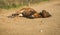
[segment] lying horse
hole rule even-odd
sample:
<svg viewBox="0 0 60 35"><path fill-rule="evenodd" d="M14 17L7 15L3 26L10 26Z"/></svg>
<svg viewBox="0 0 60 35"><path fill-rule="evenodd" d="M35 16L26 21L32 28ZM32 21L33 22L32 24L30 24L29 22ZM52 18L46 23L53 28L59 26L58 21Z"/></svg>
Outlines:
<svg viewBox="0 0 60 35"><path fill-rule="evenodd" d="M12 14L13 17L17 16L21 17L32 18L44 18L52 16L47 12L45 11L47 10L42 10L42 12L38 13L36 13L38 12L31 8L22 8L21 10L16 12L17 13Z"/></svg>

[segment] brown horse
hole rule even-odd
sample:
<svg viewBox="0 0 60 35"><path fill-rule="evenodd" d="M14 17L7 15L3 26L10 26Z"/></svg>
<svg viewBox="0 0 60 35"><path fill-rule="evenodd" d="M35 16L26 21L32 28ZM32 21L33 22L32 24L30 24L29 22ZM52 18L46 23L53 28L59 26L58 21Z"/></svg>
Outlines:
<svg viewBox="0 0 60 35"><path fill-rule="evenodd" d="M22 9L11 15L14 17L17 16L30 18L44 18L52 16L45 10L41 10L43 11L39 13L36 13L38 12L31 8L22 8Z"/></svg>

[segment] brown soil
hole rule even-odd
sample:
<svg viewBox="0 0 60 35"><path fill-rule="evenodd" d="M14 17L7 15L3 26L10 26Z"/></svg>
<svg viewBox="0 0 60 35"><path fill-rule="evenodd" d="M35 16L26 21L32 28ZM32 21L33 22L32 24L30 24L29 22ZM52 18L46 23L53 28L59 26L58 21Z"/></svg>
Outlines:
<svg viewBox="0 0 60 35"><path fill-rule="evenodd" d="M15 9L11 9L7 10L3 9L0 9L0 35L60 35L60 1L52 1L48 2L44 2L37 4L29 6L39 12L40 10L40 13L43 9L48 11L52 16L53 17L45 18L39 18L33 19L29 19L22 17L21 17L10 18L6 17L13 13L20 9L21 8Z"/></svg>

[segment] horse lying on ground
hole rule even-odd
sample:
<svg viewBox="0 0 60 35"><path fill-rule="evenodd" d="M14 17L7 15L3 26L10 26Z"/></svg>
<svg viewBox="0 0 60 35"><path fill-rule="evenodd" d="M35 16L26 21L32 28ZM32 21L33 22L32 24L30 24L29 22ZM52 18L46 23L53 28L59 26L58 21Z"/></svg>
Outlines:
<svg viewBox="0 0 60 35"><path fill-rule="evenodd" d="M43 11L39 13L36 13L38 12L31 8L22 8L21 10L16 12L17 13L12 14L11 17L19 16L20 17L32 18L46 18L52 16L49 14L50 13L45 10L41 10Z"/></svg>

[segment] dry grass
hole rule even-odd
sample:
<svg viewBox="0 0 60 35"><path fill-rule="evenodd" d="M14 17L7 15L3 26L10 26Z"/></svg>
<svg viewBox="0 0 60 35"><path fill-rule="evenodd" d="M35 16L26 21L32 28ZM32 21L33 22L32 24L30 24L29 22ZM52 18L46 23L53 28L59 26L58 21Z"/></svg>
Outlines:
<svg viewBox="0 0 60 35"><path fill-rule="evenodd" d="M40 3L38 2L45 1L49 1L47 0L0 0L0 8L10 9L11 8L15 8L23 6L26 6L24 5L29 6L31 4Z"/></svg>

